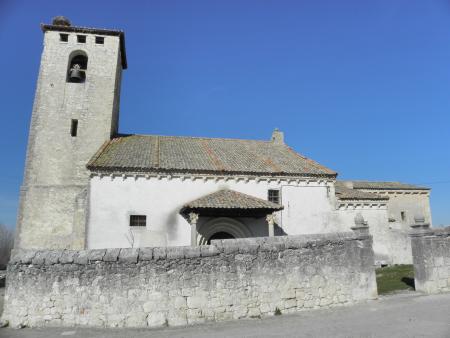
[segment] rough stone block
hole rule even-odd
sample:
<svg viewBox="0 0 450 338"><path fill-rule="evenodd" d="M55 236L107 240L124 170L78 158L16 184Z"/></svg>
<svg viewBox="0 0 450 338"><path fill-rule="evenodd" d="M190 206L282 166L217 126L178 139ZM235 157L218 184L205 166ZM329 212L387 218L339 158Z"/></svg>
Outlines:
<svg viewBox="0 0 450 338"><path fill-rule="evenodd" d="M139 249L135 248L122 248L120 251L119 258L119 262L122 263L137 263L139 253Z"/></svg>
<svg viewBox="0 0 450 338"><path fill-rule="evenodd" d="M159 327L166 326L168 323L166 316L163 312L153 312L149 314L148 313L147 321L147 325L150 327Z"/></svg>
<svg viewBox="0 0 450 338"><path fill-rule="evenodd" d="M77 251L73 250L64 250L62 253L60 258L59 259L59 260L61 264L70 264L74 262L74 257L77 253Z"/></svg>
<svg viewBox="0 0 450 338"><path fill-rule="evenodd" d="M46 252L44 251L37 251L35 255L32 259L32 264L35 265L43 265L45 260Z"/></svg>
<svg viewBox="0 0 450 338"><path fill-rule="evenodd" d="M207 307L208 303L208 300L206 296L189 296L191 297L187 297L187 304L188 308L193 309L200 309L204 307Z"/></svg>
<svg viewBox="0 0 450 338"><path fill-rule="evenodd" d="M147 248L140 248L139 253L139 260L141 261L145 261L152 260L153 258L153 248L145 247Z"/></svg>
<svg viewBox="0 0 450 338"><path fill-rule="evenodd" d="M89 251L87 250L79 250L76 255L75 255L73 259L75 264L84 265L88 263L88 257Z"/></svg>
<svg viewBox="0 0 450 338"><path fill-rule="evenodd" d="M167 247L167 252L166 250L167 255L167 259L180 259L184 258L184 248L182 247Z"/></svg>
<svg viewBox="0 0 450 338"><path fill-rule="evenodd" d="M92 250L89 250L88 257L88 261L91 262L102 261L104 256L105 256L106 250L107 249L96 249Z"/></svg>
<svg viewBox="0 0 450 338"><path fill-rule="evenodd" d="M51 265L56 264L59 262L59 258L60 258L62 254L62 250L48 250L45 255L44 264L47 265Z"/></svg>
<svg viewBox="0 0 450 338"><path fill-rule="evenodd" d="M183 253L184 257L188 259L191 258L199 258L201 255L201 247L199 246L195 246L197 247L183 247Z"/></svg>
<svg viewBox="0 0 450 338"><path fill-rule="evenodd" d="M207 245L203 246L200 246L201 257L209 257L219 255L220 253L216 246L212 245Z"/></svg>
<svg viewBox="0 0 450 338"><path fill-rule="evenodd" d="M125 323L125 327L145 327L147 324L147 314L142 312L139 312L131 311L128 317L126 318Z"/></svg>
<svg viewBox="0 0 450 338"><path fill-rule="evenodd" d="M108 248L105 253L102 259L105 262L117 262L120 252L120 248Z"/></svg>
<svg viewBox="0 0 450 338"><path fill-rule="evenodd" d="M163 260L167 258L167 252L166 247L155 247L153 250L153 256L155 260Z"/></svg>
<svg viewBox="0 0 450 338"><path fill-rule="evenodd" d="M21 254L20 255L20 262L23 264L28 264L32 263L32 260L35 256L37 252L38 251L32 250L26 250Z"/></svg>

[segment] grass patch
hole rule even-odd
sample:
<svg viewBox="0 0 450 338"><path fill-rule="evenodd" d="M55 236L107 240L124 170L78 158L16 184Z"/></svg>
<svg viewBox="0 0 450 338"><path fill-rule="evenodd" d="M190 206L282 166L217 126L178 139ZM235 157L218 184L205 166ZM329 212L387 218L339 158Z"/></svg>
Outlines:
<svg viewBox="0 0 450 338"><path fill-rule="evenodd" d="M414 285L414 270L413 265L395 265L388 267L384 267L376 269L376 276L377 282L378 294L386 294L397 291L404 290L415 290Z"/></svg>

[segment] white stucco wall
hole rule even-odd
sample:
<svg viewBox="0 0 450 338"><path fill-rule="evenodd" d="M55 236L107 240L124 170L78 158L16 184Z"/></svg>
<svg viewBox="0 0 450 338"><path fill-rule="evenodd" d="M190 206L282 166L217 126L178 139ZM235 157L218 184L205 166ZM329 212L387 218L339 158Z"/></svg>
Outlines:
<svg viewBox="0 0 450 338"><path fill-rule="evenodd" d="M432 225L432 221L429 197L429 191L418 190L416 191L377 191L378 194L388 195L389 199L388 205L389 213L389 218L391 218L391 227L394 228L409 231L412 224L414 224L414 216L422 215L425 219L425 222ZM401 212L405 212L405 219L401 219Z"/></svg>
<svg viewBox="0 0 450 338"><path fill-rule="evenodd" d="M371 203L362 201L358 203L356 201L346 206L342 205L337 211L338 219L337 223L345 224L354 223L355 216L360 213L368 224L369 230L373 237L373 248L375 256L375 260L376 264L412 264L411 241L409 237L409 229L392 227L393 223L389 221L390 210L388 200L384 204L379 204L375 206Z"/></svg>
<svg viewBox="0 0 450 338"><path fill-rule="evenodd" d="M190 244L190 224L178 213L182 206L191 201L224 188L230 189L267 200L267 189L280 189L282 202L285 208L278 216L278 224L288 234L323 233L338 230L330 225L335 223L334 185L333 181L280 180L235 178L227 180L223 179L194 177L184 177L126 176L92 176L90 183L89 214L87 234L87 248L130 247L129 237L129 214L147 215L147 226L143 229L135 229L134 246L177 246ZM262 226L252 228L255 236L267 236L264 223L261 219L254 221ZM348 231L352 223L342 228ZM243 223L252 223L248 220L241 219Z"/></svg>
<svg viewBox="0 0 450 338"><path fill-rule="evenodd" d="M362 203L357 206L344 207L337 210L339 223L348 224L354 224L354 220L357 214L360 213L368 224L370 233L373 237L373 247L375 255L375 260L381 263L391 263L391 256L390 247L387 238L389 230L388 223L388 214L387 205L381 206L370 206L370 203Z"/></svg>

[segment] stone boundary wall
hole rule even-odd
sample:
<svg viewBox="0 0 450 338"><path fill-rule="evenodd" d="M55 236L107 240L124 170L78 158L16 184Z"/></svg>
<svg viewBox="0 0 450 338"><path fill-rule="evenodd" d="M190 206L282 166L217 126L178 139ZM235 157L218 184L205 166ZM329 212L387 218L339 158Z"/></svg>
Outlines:
<svg viewBox="0 0 450 338"><path fill-rule="evenodd" d="M372 237L364 232L352 232L321 235L287 236L213 241L213 245L194 247L167 247L130 249L25 251L16 251L8 267L4 319L9 321L10 325L41 326L145 327L174 326L243 318L255 318L272 315L279 310L284 314L307 309L347 305L377 297Z"/></svg>
<svg viewBox="0 0 450 338"><path fill-rule="evenodd" d="M429 294L441 293L446 292L450 292L450 227L438 229L430 229L427 224L421 227L419 225L411 235L411 240L413 260L415 273L415 286L416 290Z"/></svg>

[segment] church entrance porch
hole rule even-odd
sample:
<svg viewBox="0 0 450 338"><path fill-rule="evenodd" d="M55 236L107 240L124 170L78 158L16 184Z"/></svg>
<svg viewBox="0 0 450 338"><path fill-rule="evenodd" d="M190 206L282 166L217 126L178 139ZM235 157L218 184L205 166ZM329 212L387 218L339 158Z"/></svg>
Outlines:
<svg viewBox="0 0 450 338"><path fill-rule="evenodd" d="M267 236L274 236L274 226L275 220L274 213L283 209L284 206L232 190L224 189L205 196L191 202L185 205L180 212L191 226L191 244L192 246L209 244L211 240L217 239L258 237Z"/></svg>
<svg viewBox="0 0 450 338"><path fill-rule="evenodd" d="M210 245L212 240L228 239L232 239L236 238L232 235L226 232L218 232L214 234L208 239L207 244Z"/></svg>

